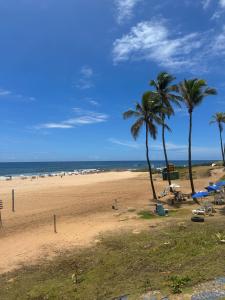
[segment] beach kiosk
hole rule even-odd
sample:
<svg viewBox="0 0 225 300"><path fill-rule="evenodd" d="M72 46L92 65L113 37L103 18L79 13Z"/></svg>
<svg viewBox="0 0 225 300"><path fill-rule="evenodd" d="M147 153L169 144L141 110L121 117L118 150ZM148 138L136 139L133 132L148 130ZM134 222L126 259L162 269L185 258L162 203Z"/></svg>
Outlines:
<svg viewBox="0 0 225 300"><path fill-rule="evenodd" d="M179 172L177 171L175 171L175 166L173 164L169 164L168 167L168 170L167 169L167 168L164 168L162 172L162 176L163 180L168 180L168 171L169 169L169 173L170 177L171 180L175 180L179 179Z"/></svg>

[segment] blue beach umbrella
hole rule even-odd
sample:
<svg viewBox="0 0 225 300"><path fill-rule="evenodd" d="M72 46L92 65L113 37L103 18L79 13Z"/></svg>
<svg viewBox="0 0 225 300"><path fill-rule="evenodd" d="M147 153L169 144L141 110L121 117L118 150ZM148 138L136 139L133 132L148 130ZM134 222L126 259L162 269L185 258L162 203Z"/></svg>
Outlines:
<svg viewBox="0 0 225 300"><path fill-rule="evenodd" d="M209 196L209 193L207 192L202 191L204 192L198 192L192 195L192 198L201 198Z"/></svg>
<svg viewBox="0 0 225 300"><path fill-rule="evenodd" d="M221 182L217 182L216 184L218 187L225 186L225 181L219 181Z"/></svg>
<svg viewBox="0 0 225 300"><path fill-rule="evenodd" d="M221 187L216 184L215 184L211 186L207 186L206 189L208 192L215 192L219 189L221 189L219 188Z"/></svg>

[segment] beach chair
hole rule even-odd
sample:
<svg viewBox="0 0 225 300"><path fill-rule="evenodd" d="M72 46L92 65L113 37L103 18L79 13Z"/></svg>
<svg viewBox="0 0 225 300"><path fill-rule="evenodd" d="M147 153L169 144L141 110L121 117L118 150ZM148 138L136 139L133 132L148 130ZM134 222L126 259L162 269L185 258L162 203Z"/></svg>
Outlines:
<svg viewBox="0 0 225 300"><path fill-rule="evenodd" d="M197 215L205 215L206 213L205 209L203 208L199 208L192 210L192 214Z"/></svg>
<svg viewBox="0 0 225 300"><path fill-rule="evenodd" d="M170 190L170 187L166 187L163 192L160 193L160 197L164 197L167 196Z"/></svg>
<svg viewBox="0 0 225 300"><path fill-rule="evenodd" d="M223 192L218 193L220 194L215 194L214 197L214 204L217 205L221 205L225 204L225 197Z"/></svg>

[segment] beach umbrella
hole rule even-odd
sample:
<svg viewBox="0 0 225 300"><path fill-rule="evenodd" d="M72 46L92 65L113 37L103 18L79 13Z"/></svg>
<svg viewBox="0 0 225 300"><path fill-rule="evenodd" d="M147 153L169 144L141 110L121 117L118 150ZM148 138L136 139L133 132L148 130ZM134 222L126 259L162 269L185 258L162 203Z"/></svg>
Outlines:
<svg viewBox="0 0 225 300"><path fill-rule="evenodd" d="M192 195L192 198L201 198L209 196L209 193L204 191L199 191L201 192L198 192Z"/></svg>
<svg viewBox="0 0 225 300"><path fill-rule="evenodd" d="M219 181L221 182L217 182L216 184L218 187L225 186L225 181Z"/></svg>
<svg viewBox="0 0 225 300"><path fill-rule="evenodd" d="M215 192L219 189L221 189L219 188L221 187L216 184L213 185L205 187L205 189L209 192Z"/></svg>
<svg viewBox="0 0 225 300"><path fill-rule="evenodd" d="M177 184L171 184L170 187L173 188L179 188L181 187Z"/></svg>

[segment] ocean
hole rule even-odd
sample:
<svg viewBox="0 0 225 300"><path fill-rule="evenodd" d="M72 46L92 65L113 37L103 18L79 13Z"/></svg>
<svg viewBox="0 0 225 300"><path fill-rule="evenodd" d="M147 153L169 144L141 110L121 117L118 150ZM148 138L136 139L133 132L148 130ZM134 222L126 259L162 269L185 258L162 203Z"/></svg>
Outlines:
<svg viewBox="0 0 225 300"><path fill-rule="evenodd" d="M31 175L39 175L45 173L69 172L85 170L92 169L97 169L101 171L119 170L138 169L146 168L147 166L146 161L70 161L72 162L66 161L68 162L12 162L0 163L0 176L8 176ZM164 161L152 161L152 166L155 168L162 167L166 166ZM201 164L209 164L215 161L207 160L194 160L192 165ZM169 161L177 166L187 166L187 161L183 160L177 161Z"/></svg>

